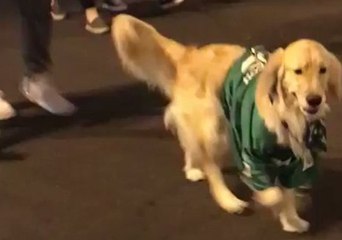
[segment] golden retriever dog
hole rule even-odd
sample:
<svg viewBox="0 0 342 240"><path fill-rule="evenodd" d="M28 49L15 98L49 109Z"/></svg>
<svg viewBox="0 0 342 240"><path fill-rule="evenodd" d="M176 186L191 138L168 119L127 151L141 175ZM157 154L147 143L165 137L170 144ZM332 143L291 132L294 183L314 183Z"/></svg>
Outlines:
<svg viewBox="0 0 342 240"><path fill-rule="evenodd" d="M303 139L311 123L319 121L324 126L323 121L328 110L328 96L337 99L341 96L341 65L337 58L318 42L307 39L302 39L267 54L267 61L262 60L264 56L259 57L259 51L254 55L248 53L255 51L238 45L220 44L213 44L202 47L186 46L161 35L150 25L131 16L122 14L113 19L112 36L119 58L125 70L138 79L163 92L171 100L165 111L164 120L166 127L174 131L184 152L185 165L184 170L186 179L191 181L208 180L211 194L220 207L231 213L240 213L249 205L234 195L226 185L221 169L222 159L227 150L237 146L238 131L245 131L245 127L236 130L239 126L235 118L240 111L246 114L254 111L261 120L256 127L250 129L253 133L260 131L262 123L266 130L275 137L276 145L282 149L289 149L294 159L293 163L302 166L302 170L290 172L294 176L276 175L272 184L263 187L256 184L251 186L255 194L254 199L261 204L275 210L284 230L290 232L307 232L310 224L299 217L295 204L295 191L298 186L290 187L293 182L289 183L284 177L289 179L302 175L301 171L306 172L313 164L314 153ZM234 81L238 85L244 86L248 83L256 88L251 93L251 106L256 106L251 111L237 104L226 113L221 101L222 89L228 86L226 93L233 95L229 81ZM246 59L241 65L241 69L247 69L243 79L244 85L237 79L227 81L227 74L233 71L235 66L244 55ZM257 172L245 161L241 169L241 177L253 177ZM260 158L256 168L263 166L262 171L268 173L266 169L273 160L265 154ZM281 165L287 165L287 161L281 161L279 169L283 169ZM237 152L237 158L244 158L244 154ZM256 149L249 149L250 156L257 156L252 152ZM263 136L253 143L264 141ZM242 144L238 150L248 148ZM242 101L237 93L237 102ZM270 176L262 176L266 179L270 179ZM257 182L261 179L256 174ZM286 182L285 187L281 182Z"/></svg>

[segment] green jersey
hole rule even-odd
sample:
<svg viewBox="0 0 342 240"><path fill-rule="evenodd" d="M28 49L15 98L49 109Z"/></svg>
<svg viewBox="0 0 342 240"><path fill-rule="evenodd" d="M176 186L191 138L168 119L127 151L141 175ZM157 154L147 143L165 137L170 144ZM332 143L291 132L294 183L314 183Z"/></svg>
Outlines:
<svg viewBox="0 0 342 240"><path fill-rule="evenodd" d="M233 155L234 161L247 184L255 190L263 190L269 187L274 186L278 183L287 188L296 188L305 185L310 185L316 175L317 153L321 151L326 151L326 131L323 121L317 121L307 124L306 135L305 133L304 140L314 159L313 164L305 169L303 164L303 160L295 156L291 148L281 146L277 143L277 139L276 135L267 129L259 113L255 103L255 94L259 73L263 70L268 58L268 52L261 46L257 46L246 51L241 58L236 61L228 73L222 88L221 95L221 102L226 116L230 123L231 147Z"/></svg>

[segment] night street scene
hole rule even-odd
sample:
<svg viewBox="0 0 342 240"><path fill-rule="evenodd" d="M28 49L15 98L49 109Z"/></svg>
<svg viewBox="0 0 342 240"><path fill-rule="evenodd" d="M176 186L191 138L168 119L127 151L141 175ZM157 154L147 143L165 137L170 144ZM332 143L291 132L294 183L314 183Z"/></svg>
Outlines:
<svg viewBox="0 0 342 240"><path fill-rule="evenodd" d="M342 240L342 103L336 100L342 89L342 4L340 0L102 0L0 0L0 145L0 240L287 240L291 239L312 240ZM244 132L272 131L267 122L276 117L279 129L284 132L286 149L291 154L278 164L270 154L259 163L244 163L255 159L257 149L250 146L250 142L258 146L262 144ZM248 90L254 86L251 112L240 98L236 104L226 99L227 108L212 109L210 104L217 106L222 99L216 94L211 102L207 96L217 81L223 82L239 71ZM316 162L316 150L309 143L318 133L322 133L325 152ZM317 174L313 186L304 186L304 182L296 183L298 175L311 174L311 170ZM211 158L224 148L228 148L221 170ZM248 49L240 53L240 48L232 49L219 45L213 50L197 50L208 44L238 45ZM257 174L268 173L273 165L278 171L270 187L271 177L264 183ZM217 130L225 138L231 136L225 146L216 146L212 139ZM273 90L258 101L259 79ZM258 103L267 101L274 110L283 103L282 113L272 114ZM244 114L252 115L254 110L264 125L253 126L254 116L247 120ZM284 169L290 169L291 164L299 164L293 174L284 180ZM224 205L232 199L241 201L241 205L233 210ZM231 82L225 93L233 98L242 92L234 92ZM312 39L299 43L289 51L287 45L300 39ZM321 123L322 131L310 130L313 123ZM270 74L275 83L266 82L261 76ZM164 126L167 121L168 112L172 112L171 127ZM169 84L165 94L158 90L159 85ZM241 167L232 157L237 155L243 159ZM256 65L244 67L251 57ZM152 81L159 81L156 88L148 86ZM273 54L277 48L283 48L278 55ZM227 194L228 187L237 198ZM189 172L184 159L191 169L198 172ZM219 119L216 126L210 119ZM280 136L276 131L272 136ZM310 140L306 141L308 131Z"/></svg>

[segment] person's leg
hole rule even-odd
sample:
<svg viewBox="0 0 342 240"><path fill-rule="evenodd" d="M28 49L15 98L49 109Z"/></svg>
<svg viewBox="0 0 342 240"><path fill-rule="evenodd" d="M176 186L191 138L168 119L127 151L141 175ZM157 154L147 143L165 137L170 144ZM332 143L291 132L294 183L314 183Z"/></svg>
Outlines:
<svg viewBox="0 0 342 240"><path fill-rule="evenodd" d="M52 63L49 49L51 40L52 28L52 19L50 13L50 1L44 0L17 0L18 5L21 17L22 38L22 51L25 69L25 74L21 89L23 93L28 99L54 114L65 115L71 114L75 109L75 107L61 96L54 87L51 82L50 68Z"/></svg>
<svg viewBox="0 0 342 240"><path fill-rule="evenodd" d="M60 2L59 0L51 0L51 15L54 21L60 21L66 18L66 11L61 7Z"/></svg>
<svg viewBox="0 0 342 240"><path fill-rule="evenodd" d="M50 14L50 2L45 0L17 0L18 5L21 18L22 46L22 53L25 66L25 75L30 76L35 73L40 73L48 71L51 65L51 59L49 50L51 38L52 30L52 20Z"/></svg>
<svg viewBox="0 0 342 240"><path fill-rule="evenodd" d="M90 32L96 34L102 34L109 31L109 27L108 26L103 20L100 16L95 4L95 0L80 0L80 2L82 6L85 10L86 20L86 24L85 29Z"/></svg>

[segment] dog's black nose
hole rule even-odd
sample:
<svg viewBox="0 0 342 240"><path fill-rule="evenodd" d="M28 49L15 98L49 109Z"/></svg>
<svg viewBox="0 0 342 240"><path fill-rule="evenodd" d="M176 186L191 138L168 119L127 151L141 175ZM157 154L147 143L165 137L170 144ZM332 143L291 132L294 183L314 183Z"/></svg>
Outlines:
<svg viewBox="0 0 342 240"><path fill-rule="evenodd" d="M308 104L312 107L316 107L320 105L322 101L322 97L319 95L311 94L313 95L308 95L306 98Z"/></svg>

